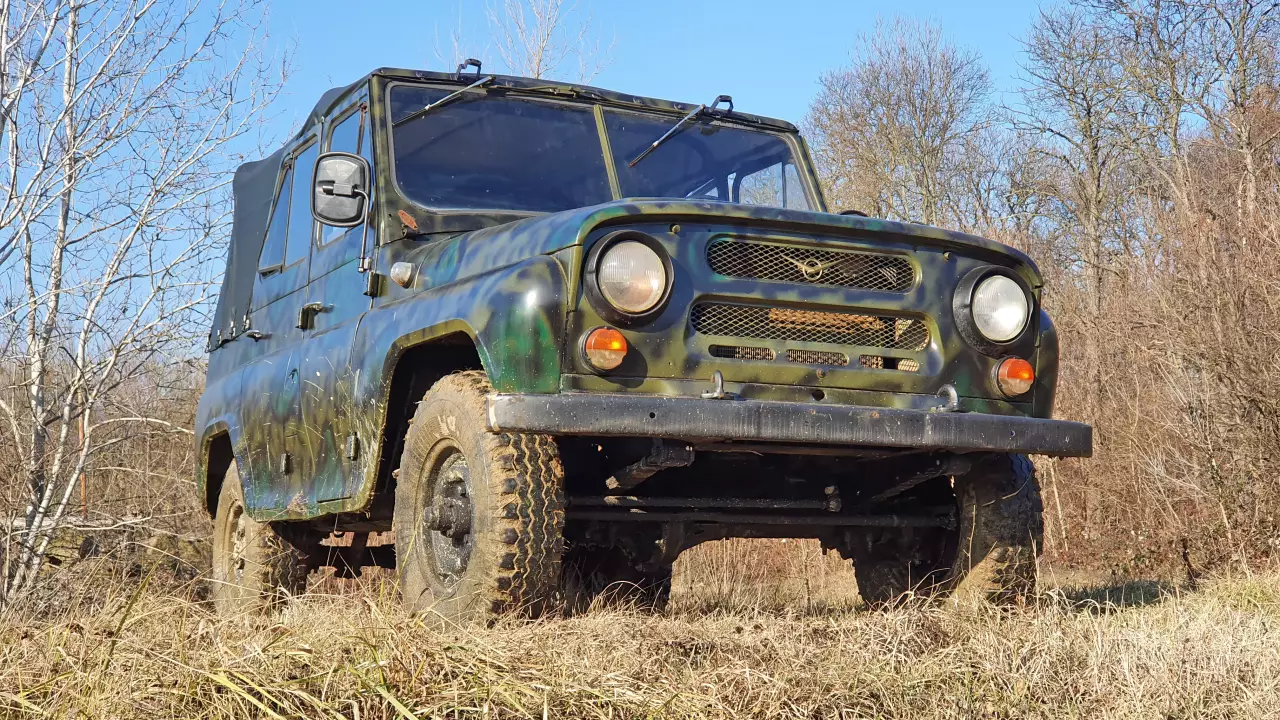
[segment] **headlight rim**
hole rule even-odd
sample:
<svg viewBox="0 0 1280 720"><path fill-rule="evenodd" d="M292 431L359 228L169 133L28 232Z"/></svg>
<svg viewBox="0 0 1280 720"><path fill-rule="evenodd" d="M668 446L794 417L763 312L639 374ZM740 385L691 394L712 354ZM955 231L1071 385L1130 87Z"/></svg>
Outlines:
<svg viewBox="0 0 1280 720"><path fill-rule="evenodd" d="M1001 357L1025 341L1033 333L1038 309L1035 296L1023 278L1010 269L998 266L983 266L972 270L962 277L956 288L953 298L953 316L960 334L969 344L985 354L994 357ZM1007 341L995 341L982 334L973 315L972 302L978 286L989 278L997 275L1010 279L1022 290L1027 304L1027 316L1019 333Z"/></svg>
<svg viewBox="0 0 1280 720"><path fill-rule="evenodd" d="M666 249L658 239L642 231L630 229L621 229L607 234L594 244L588 254L585 264L584 291L593 307L601 318L614 325L629 327L649 322L661 314L669 303L674 282L672 261ZM615 245L629 241L638 242L653 251L662 263L666 283L661 295L652 308L640 313L631 313L618 308L606 299L599 285L598 272L606 252Z"/></svg>

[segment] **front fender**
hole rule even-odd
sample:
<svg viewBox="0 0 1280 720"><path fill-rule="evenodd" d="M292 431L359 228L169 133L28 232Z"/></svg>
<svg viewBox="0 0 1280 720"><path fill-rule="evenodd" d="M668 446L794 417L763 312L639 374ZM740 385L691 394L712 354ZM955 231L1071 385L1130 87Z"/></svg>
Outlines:
<svg viewBox="0 0 1280 720"><path fill-rule="evenodd" d="M377 446L370 449L368 458L382 457L392 381L401 357L411 348L462 332L470 338L494 389L500 392L553 393L560 389L560 351L564 341L565 315L569 295L564 271L554 257L538 256L513 265L426 290L371 310L360 324L351 355L356 376L353 419L361 437L374 438ZM379 472L377 461L366 463L364 481L357 495L346 504L351 509L367 507Z"/></svg>
<svg viewBox="0 0 1280 720"><path fill-rule="evenodd" d="M357 403L363 406L384 401L399 357L409 348L461 331L471 338L495 390L506 392L549 393L559 389L560 358L568 293L564 270L554 258L540 255L518 264L430 289L371 310L362 322L351 354L359 376L356 391Z"/></svg>

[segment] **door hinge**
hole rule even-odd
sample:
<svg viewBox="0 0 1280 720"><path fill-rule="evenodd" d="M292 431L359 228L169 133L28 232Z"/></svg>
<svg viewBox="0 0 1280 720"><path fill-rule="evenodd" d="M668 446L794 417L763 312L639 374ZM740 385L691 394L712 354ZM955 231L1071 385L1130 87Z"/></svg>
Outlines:
<svg viewBox="0 0 1280 720"><path fill-rule="evenodd" d="M328 312L332 310L333 306L318 302L308 302L301 306L296 327L304 330L313 328L314 315L324 312Z"/></svg>
<svg viewBox="0 0 1280 720"><path fill-rule="evenodd" d="M366 287L363 294L370 297L378 297L380 289L380 274L370 269L366 275Z"/></svg>
<svg viewBox="0 0 1280 720"><path fill-rule="evenodd" d="M282 474L289 474L291 470L291 459L289 453L281 453L279 461L279 472Z"/></svg>
<svg viewBox="0 0 1280 720"><path fill-rule="evenodd" d="M345 447L345 455L348 460L354 460L358 459L359 451L359 441L358 436L354 433L347 436Z"/></svg>

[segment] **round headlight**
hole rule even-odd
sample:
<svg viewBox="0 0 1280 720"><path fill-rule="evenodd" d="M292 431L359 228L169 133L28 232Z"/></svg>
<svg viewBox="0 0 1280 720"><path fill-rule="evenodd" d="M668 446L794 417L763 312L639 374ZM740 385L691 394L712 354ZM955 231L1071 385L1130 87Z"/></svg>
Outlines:
<svg viewBox="0 0 1280 720"><path fill-rule="evenodd" d="M972 298L972 314L974 323L981 334L988 339L995 342L1007 342L1017 337L1026 326L1029 314L1029 304L1026 295L1017 282L1005 275L993 275L979 282L974 291Z"/></svg>
<svg viewBox="0 0 1280 720"><path fill-rule="evenodd" d="M666 270L663 261L653 249L638 241L626 240L615 244L607 249L599 263L597 273L597 282L601 295L617 309L630 314L640 314L652 309L662 300L667 284Z"/></svg>

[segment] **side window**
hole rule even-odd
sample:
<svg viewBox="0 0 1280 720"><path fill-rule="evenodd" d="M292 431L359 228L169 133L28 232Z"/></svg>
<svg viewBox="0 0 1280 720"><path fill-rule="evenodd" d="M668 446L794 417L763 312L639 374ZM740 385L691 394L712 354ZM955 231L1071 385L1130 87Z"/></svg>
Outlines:
<svg viewBox="0 0 1280 720"><path fill-rule="evenodd" d="M796 165L787 162L783 167L783 197L784 207L793 209L810 210L809 203L805 195L803 183L800 178Z"/></svg>
<svg viewBox="0 0 1280 720"><path fill-rule="evenodd" d="M363 131L366 113L357 109L334 125L330 131L329 138L328 151L358 154L372 161L368 142ZM335 227L321 224L321 244L326 245L352 231L361 231L361 225L354 228Z"/></svg>
<svg viewBox="0 0 1280 720"><path fill-rule="evenodd" d="M284 263L286 267L302 259L307 257L313 235L313 221L309 202L315 163L318 155L318 143L313 143L295 157L294 164L292 197L296 200L291 202Z"/></svg>
<svg viewBox="0 0 1280 720"><path fill-rule="evenodd" d="M787 163L773 165L741 177L739 182L737 202L746 204L798 209L810 209L804 193L803 186L794 165Z"/></svg>
<svg viewBox="0 0 1280 720"><path fill-rule="evenodd" d="M293 173L290 166L284 174L271 216L260 257L259 269L263 272L278 270L284 266L284 254L289 212Z"/></svg>

